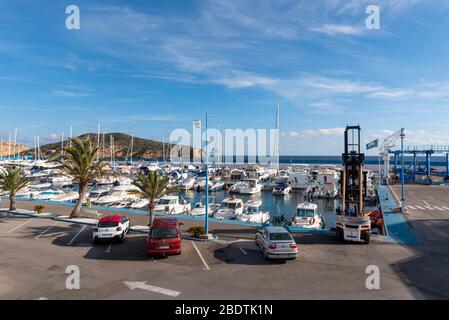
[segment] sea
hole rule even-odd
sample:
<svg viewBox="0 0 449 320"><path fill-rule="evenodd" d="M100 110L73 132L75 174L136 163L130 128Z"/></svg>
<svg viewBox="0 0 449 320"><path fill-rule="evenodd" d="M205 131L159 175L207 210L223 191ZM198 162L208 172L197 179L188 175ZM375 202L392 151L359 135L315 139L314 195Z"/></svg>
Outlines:
<svg viewBox="0 0 449 320"><path fill-rule="evenodd" d="M278 195L272 195L271 191L264 190L258 194L249 196L247 195L234 195L238 198L241 199L245 202L253 199L262 200L262 210L270 212L270 219L272 220L277 217L290 221L295 216L297 204L307 201L307 196L300 192L293 192L287 195L282 196ZM329 229L335 227L335 212L337 205L337 200L333 199L315 199L311 202L318 204L318 213L322 218L324 222L323 229ZM180 194L186 200L193 205L197 202L201 202L205 203L205 192L188 191ZM218 191L209 194L209 203L213 202L220 204L223 199L231 197L227 191Z"/></svg>

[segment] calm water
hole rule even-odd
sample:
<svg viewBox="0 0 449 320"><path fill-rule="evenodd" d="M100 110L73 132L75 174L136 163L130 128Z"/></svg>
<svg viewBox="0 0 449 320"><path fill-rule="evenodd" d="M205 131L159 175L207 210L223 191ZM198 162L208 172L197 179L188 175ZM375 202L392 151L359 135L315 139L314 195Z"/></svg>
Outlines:
<svg viewBox="0 0 449 320"><path fill-rule="evenodd" d="M283 215L289 222L295 214L297 204L305 201L305 196L301 193L297 192L284 196L273 196L271 191L263 191L256 195L249 196L241 195L235 195L236 198L240 198L245 202L250 199L257 199L262 201L262 210L270 213L271 219ZM311 202L318 204L318 213L322 216L325 223L325 228L328 229L335 226L335 211L337 204L337 200L320 199L316 199ZM188 191L180 194L186 200L194 205L195 202L204 201L205 193L201 192ZM218 192L210 193L210 203L214 197L214 203L220 203L224 199L231 196L225 191L220 191Z"/></svg>

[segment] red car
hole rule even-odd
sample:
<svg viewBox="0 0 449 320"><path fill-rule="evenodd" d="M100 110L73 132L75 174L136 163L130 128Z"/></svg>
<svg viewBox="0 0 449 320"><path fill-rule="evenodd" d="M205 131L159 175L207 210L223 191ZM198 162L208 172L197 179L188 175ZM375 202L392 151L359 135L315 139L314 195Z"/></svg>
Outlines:
<svg viewBox="0 0 449 320"><path fill-rule="evenodd" d="M149 256L158 255L162 255L181 254L181 247L182 239L180 229L182 223L178 223L177 218L165 217L163 218L155 218L153 224L150 228L149 233L147 237L147 253Z"/></svg>

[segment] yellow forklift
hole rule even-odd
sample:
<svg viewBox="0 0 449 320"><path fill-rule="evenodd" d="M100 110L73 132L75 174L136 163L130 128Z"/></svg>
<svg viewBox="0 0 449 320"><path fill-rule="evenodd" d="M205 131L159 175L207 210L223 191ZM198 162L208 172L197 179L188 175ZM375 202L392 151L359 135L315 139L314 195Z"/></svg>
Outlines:
<svg viewBox="0 0 449 320"><path fill-rule="evenodd" d="M365 214L364 209L364 200L366 196L366 171L364 171L364 164L365 156L361 151L360 134L361 128L358 126L347 126L345 132L345 148L342 156L343 160L343 167L340 179L340 187L341 205L337 208L336 217L336 236L339 241L347 241L362 242L366 244L370 243L371 227L371 221L369 215Z"/></svg>

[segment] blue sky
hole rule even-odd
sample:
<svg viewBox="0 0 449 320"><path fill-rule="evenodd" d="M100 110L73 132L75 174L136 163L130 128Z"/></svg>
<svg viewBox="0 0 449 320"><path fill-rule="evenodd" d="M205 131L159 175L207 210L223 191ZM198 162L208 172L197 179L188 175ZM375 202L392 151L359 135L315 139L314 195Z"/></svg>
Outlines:
<svg viewBox="0 0 449 320"><path fill-rule="evenodd" d="M121 1L5 0L0 3L0 137L7 139L9 133L18 128L19 142L31 145L35 134L39 135L42 143L58 140L63 129L67 136L70 125L76 133L95 132L99 122L105 132L124 132L147 138L166 139L174 128L191 128L191 120L203 117L207 111L211 124L219 121L222 128L269 128L274 126L276 102L281 104L281 154L341 154L342 130L346 124L358 123L362 126L364 142L387 135L403 127L407 129L407 144L449 144L449 39L449 4L445 1L398 0L394 1L354 1L350 0L310 1L305 0L287 1L222 0L188 1ZM65 29L65 8L72 3L80 7L81 14L81 30ZM380 31L365 29L365 7L370 4L379 5L381 21Z"/></svg>

